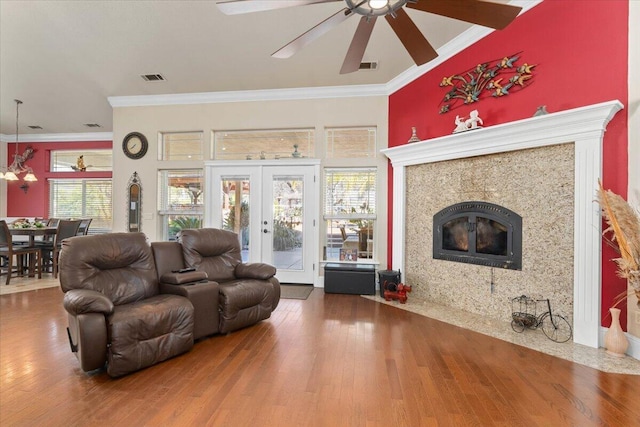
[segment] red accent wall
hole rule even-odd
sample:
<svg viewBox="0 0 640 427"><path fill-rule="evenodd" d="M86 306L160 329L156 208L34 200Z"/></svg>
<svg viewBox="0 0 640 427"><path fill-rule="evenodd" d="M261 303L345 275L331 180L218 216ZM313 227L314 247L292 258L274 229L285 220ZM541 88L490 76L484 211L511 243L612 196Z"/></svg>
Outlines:
<svg viewBox="0 0 640 427"><path fill-rule="evenodd" d="M628 109L628 1L593 0L577 2L553 0L546 0L518 18L504 30L494 32L391 95L389 101L389 147L405 144L411 135L411 127L416 126L420 140L452 134L456 114L467 117L471 110L478 109L485 127L531 117L538 106L545 105L550 113L617 99ZM500 58L522 51L519 63L536 64L534 81L530 87L500 98L486 98L444 114L439 114L440 103L448 89L438 87L443 77L453 75L495 58ZM605 187L626 198L628 181L628 160L627 111L622 109L608 125L603 148L603 182ZM603 245L602 268L602 326L609 326L608 310L615 296L626 289L626 282L616 277L614 264L610 259L617 256L607 245ZM391 230L389 234L388 264L391 264ZM626 313L622 313L621 322L626 329ZM389 182L389 197L392 197L392 182ZM390 225L393 212L391 205L389 211Z"/></svg>
<svg viewBox="0 0 640 427"><path fill-rule="evenodd" d="M50 152L56 150L112 149L112 141L62 142L38 142L32 143L20 141L18 149L20 154L30 144L35 150L34 157L26 163L33 169L38 181L28 183L29 187L26 193L19 187L25 183L22 179L24 174L19 175L20 181L7 181L7 217L48 217L49 195L48 178L112 178L112 172L93 172L89 171L83 172L50 172ZM13 155L15 151L15 143L9 143L7 149L9 165L13 160Z"/></svg>

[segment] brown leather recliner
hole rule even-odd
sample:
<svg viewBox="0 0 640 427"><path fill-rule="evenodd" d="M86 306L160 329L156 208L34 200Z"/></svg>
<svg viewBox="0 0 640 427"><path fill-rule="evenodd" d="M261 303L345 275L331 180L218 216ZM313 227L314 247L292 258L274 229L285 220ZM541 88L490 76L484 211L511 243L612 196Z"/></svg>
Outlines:
<svg viewBox="0 0 640 427"><path fill-rule="evenodd" d="M268 318L278 305L280 298L280 282L275 278L276 268L265 263L242 263L240 245L237 234L223 230L210 228L181 230L176 237L182 246L185 265L207 273L208 279L219 283L219 303L220 319L219 332L226 333L251 325Z"/></svg>
<svg viewBox="0 0 640 427"><path fill-rule="evenodd" d="M115 233L76 237L64 241L60 255L60 282L64 295L63 306L69 314L68 338L84 372L101 368L106 364L108 374L114 378L152 365L185 352L193 347L194 307L188 299L180 296L160 293L154 260L151 250L143 233Z"/></svg>

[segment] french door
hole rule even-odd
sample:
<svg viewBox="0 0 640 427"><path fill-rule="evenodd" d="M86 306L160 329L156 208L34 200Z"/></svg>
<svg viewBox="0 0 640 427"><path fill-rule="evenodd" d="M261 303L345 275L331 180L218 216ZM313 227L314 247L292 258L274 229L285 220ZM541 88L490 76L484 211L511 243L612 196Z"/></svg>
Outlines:
<svg viewBox="0 0 640 427"><path fill-rule="evenodd" d="M270 161L214 161L205 163L205 175L208 196L205 202L205 226L225 229L236 233L240 240L243 262L265 262L277 267L277 278L284 283L313 283L318 244L318 186L319 160L285 160Z"/></svg>

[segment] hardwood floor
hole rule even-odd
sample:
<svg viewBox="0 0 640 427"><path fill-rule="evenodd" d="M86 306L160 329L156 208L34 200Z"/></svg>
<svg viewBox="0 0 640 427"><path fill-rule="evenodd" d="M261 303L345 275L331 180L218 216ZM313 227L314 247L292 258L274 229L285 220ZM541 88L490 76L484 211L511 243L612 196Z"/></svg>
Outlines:
<svg viewBox="0 0 640 427"><path fill-rule="evenodd" d="M0 426L89 426L100 425L143 426L203 425L220 426L424 426L432 425L521 426L609 425L614 426L640 426L640 376L605 373L357 296L325 294L317 288L307 300L282 300L270 319L244 330L199 341L189 353L114 381L102 371L89 375L81 371L67 344L66 315L61 303L62 294L58 287L0 296Z"/></svg>

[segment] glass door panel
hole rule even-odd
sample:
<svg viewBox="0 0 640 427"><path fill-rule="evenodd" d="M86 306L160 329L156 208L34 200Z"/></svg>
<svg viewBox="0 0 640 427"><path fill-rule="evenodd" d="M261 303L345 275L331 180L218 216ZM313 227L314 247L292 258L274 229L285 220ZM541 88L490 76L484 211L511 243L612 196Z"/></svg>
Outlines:
<svg viewBox="0 0 640 427"><path fill-rule="evenodd" d="M250 235L251 226L250 215L250 194L251 186L249 177L232 177L222 176L221 181L221 194L222 198L221 203L222 229L231 231L237 234L241 245L242 258L243 262L248 262L251 242Z"/></svg>
<svg viewBox="0 0 640 427"><path fill-rule="evenodd" d="M272 241L273 261L274 265L277 269L302 270L303 266L304 218L303 211L304 177L296 176L274 176L272 182L272 193L273 237Z"/></svg>
<svg viewBox="0 0 640 427"><path fill-rule="evenodd" d="M262 254L264 261L275 266L278 270L277 277L282 283L313 283L314 260L317 255L316 249L317 241L313 238L315 230L315 216L318 212L317 203L317 190L314 185L315 168L307 166L274 166L264 168L263 175L263 249Z"/></svg>

